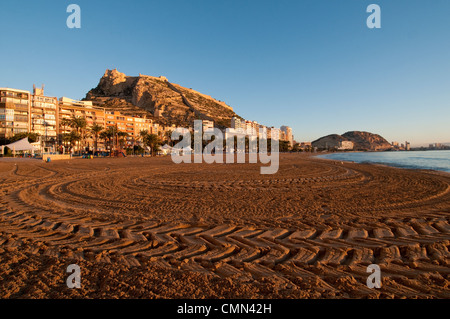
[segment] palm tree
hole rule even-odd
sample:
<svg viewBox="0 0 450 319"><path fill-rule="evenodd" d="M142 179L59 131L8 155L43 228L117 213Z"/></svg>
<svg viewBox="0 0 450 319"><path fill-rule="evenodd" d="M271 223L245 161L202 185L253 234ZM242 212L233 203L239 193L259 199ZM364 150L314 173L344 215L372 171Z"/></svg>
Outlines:
<svg viewBox="0 0 450 319"><path fill-rule="evenodd" d="M112 142L115 132L115 131L114 127L108 127L107 129L102 131L99 135L99 137L105 141L109 146L109 148L112 152Z"/></svg>
<svg viewBox="0 0 450 319"><path fill-rule="evenodd" d="M146 134L143 139L145 144L151 148L152 157L153 156L154 156L158 150L161 143L160 144L160 140L158 136L154 134Z"/></svg>
<svg viewBox="0 0 450 319"><path fill-rule="evenodd" d="M172 144L172 140L171 138L173 130L169 130L165 132L164 135L165 138L167 143L170 146L174 146L170 144Z"/></svg>
<svg viewBox="0 0 450 319"><path fill-rule="evenodd" d="M24 132L25 133L18 133L9 139L11 143L22 139L27 138L30 143L34 143L37 141L38 141L40 135L38 133L34 133L32 132L28 133Z"/></svg>
<svg viewBox="0 0 450 319"><path fill-rule="evenodd" d="M81 147L79 148L82 148L84 144L85 134L85 130L87 126L86 118L74 116L71 118L71 124L70 126L75 129L76 129L76 132L80 135Z"/></svg>
<svg viewBox="0 0 450 319"><path fill-rule="evenodd" d="M146 136L148 136L149 133L148 130L141 130L139 133L138 137L137 137L139 142L142 143L144 143L144 140Z"/></svg>
<svg viewBox="0 0 450 319"><path fill-rule="evenodd" d="M118 142L118 145L121 150L123 148L123 144L125 141L126 137L128 137L128 133L122 131L118 131L116 134Z"/></svg>
<svg viewBox="0 0 450 319"><path fill-rule="evenodd" d="M81 136L78 132L74 131L70 132L72 133L64 133L62 137L63 141L65 142L69 142L69 143L72 147L75 146L76 142L78 142L81 138Z"/></svg>
<svg viewBox="0 0 450 319"><path fill-rule="evenodd" d="M100 132L102 132L104 128L102 127L104 126L99 125L96 123L90 127L90 131L93 135L94 133L94 152L97 152L98 150L98 140Z"/></svg>
<svg viewBox="0 0 450 319"><path fill-rule="evenodd" d="M70 127L71 125L71 119L65 118L63 118L60 122L60 127L61 125L64 129L62 134L61 135L61 141L65 149L67 145L66 144L66 139L64 138L66 134L65 132L67 127Z"/></svg>

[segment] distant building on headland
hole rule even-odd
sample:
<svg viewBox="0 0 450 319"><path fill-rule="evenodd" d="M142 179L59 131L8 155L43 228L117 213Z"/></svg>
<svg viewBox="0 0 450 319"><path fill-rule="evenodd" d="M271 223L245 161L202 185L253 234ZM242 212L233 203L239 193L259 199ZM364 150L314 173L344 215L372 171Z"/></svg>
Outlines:
<svg viewBox="0 0 450 319"><path fill-rule="evenodd" d="M410 142L406 141L405 142L405 143L393 142L391 143L392 149L392 150L399 151L410 151L411 149Z"/></svg>
<svg viewBox="0 0 450 319"><path fill-rule="evenodd" d="M341 150L353 150L354 146L354 143L350 141L340 141L339 144L338 148L336 149Z"/></svg>
<svg viewBox="0 0 450 319"><path fill-rule="evenodd" d="M312 142L312 146L324 150L352 150L354 147L354 143L337 134L333 134L323 137L318 140Z"/></svg>
<svg viewBox="0 0 450 319"><path fill-rule="evenodd" d="M405 149L406 151L410 151L411 150L410 143L411 142L405 141Z"/></svg>
<svg viewBox="0 0 450 319"><path fill-rule="evenodd" d="M450 147L449 145L446 145L442 143L432 143L431 145L430 143L428 149L433 150L448 150Z"/></svg>

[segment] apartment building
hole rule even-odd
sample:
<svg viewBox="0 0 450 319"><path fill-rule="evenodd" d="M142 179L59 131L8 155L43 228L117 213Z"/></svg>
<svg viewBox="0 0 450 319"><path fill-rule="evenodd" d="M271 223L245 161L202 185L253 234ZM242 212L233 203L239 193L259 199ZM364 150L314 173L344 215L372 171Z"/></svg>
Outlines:
<svg viewBox="0 0 450 319"><path fill-rule="evenodd" d="M7 88L0 88L0 138L9 138L19 133L26 133L30 131L31 105L31 95L29 91Z"/></svg>
<svg viewBox="0 0 450 319"><path fill-rule="evenodd" d="M249 121L247 119L242 127L246 134L251 135L257 135L257 122L253 121Z"/></svg>
<svg viewBox="0 0 450 319"><path fill-rule="evenodd" d="M410 142L406 141L405 142L405 149L406 151L410 151L411 149Z"/></svg>
<svg viewBox="0 0 450 319"><path fill-rule="evenodd" d="M106 128L111 127L116 127L119 132L123 132L128 134L126 138L126 147L130 147L136 144L140 139L140 134L142 131L146 131L151 134L160 135L164 132L162 128L159 124L155 123L150 119L128 116L124 115L118 111L107 110L109 111L105 111L106 122Z"/></svg>
<svg viewBox="0 0 450 319"><path fill-rule="evenodd" d="M241 121L240 119L236 117L232 117L231 120L231 128L234 129L239 129L243 128L241 126Z"/></svg>
<svg viewBox="0 0 450 319"><path fill-rule="evenodd" d="M66 97L62 97L59 99L58 112L58 139L60 144L62 145L64 134L69 134L73 128L64 124L64 120L69 120L75 117L81 117L86 120L87 128L89 128L96 124L105 128L105 112L103 108L93 106L92 101L82 101L74 100ZM91 148L94 144L94 137L91 136L86 139L86 147ZM102 149L104 145L103 145L102 141L98 141L98 148Z"/></svg>
<svg viewBox="0 0 450 319"><path fill-rule="evenodd" d="M105 120L105 111L102 107L94 107L91 101L79 101L64 97L59 98L59 112L58 116L59 124L59 134L66 134L73 130L69 127L62 125L61 122L64 119L70 119L74 117L80 117L85 118L87 123L87 127L90 127L95 124L106 127Z"/></svg>
<svg viewBox="0 0 450 319"><path fill-rule="evenodd" d="M207 120L203 120L202 122L202 126L203 132L210 130L213 130L214 128L214 121Z"/></svg>
<svg viewBox="0 0 450 319"><path fill-rule="evenodd" d="M282 139L289 142L290 147L293 147L293 138L292 129L288 126L281 126L280 128L283 133L283 137Z"/></svg>
<svg viewBox="0 0 450 319"><path fill-rule="evenodd" d="M267 139L269 139L280 140L280 129L273 127L267 129Z"/></svg>
<svg viewBox="0 0 450 319"><path fill-rule="evenodd" d="M30 131L39 134L41 144L44 149L51 148L53 151L57 141L58 129L58 115L59 111L58 104L58 99L55 97L49 97L44 95L44 86L41 88L37 88L33 84L33 93L31 96L31 126Z"/></svg>
<svg viewBox="0 0 450 319"><path fill-rule="evenodd" d="M152 127L153 121L149 119L141 118L134 117L134 135L136 139L138 139L141 131L146 131L150 133L152 133Z"/></svg>

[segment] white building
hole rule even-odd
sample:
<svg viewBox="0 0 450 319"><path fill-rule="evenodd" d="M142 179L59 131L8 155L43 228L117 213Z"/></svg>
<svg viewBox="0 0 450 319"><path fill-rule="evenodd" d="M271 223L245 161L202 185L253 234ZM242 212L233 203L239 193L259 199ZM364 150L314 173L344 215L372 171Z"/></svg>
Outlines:
<svg viewBox="0 0 450 319"><path fill-rule="evenodd" d="M242 128L241 125L241 121L240 119L236 117L232 117L231 122L231 128L234 129L238 129Z"/></svg>
<svg viewBox="0 0 450 319"><path fill-rule="evenodd" d="M338 150L352 150L354 147L354 143L350 141L340 141L339 143Z"/></svg>
<svg viewBox="0 0 450 319"><path fill-rule="evenodd" d="M284 132L285 138L289 143L290 146L293 147L293 138L292 129L288 126L281 126L280 129Z"/></svg>
<svg viewBox="0 0 450 319"><path fill-rule="evenodd" d="M202 123L203 128L202 126L202 128L204 132L210 130L214 129L214 121L207 120L203 120Z"/></svg>

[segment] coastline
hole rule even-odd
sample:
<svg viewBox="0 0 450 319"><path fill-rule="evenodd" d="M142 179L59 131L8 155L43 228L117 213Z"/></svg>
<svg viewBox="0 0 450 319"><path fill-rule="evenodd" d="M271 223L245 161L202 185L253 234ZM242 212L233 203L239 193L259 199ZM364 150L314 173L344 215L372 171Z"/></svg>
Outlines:
<svg viewBox="0 0 450 319"><path fill-rule="evenodd" d="M365 152L361 152L329 152L325 154L321 154L316 156L317 158L335 161L345 162L352 163L367 164L378 165L398 168L410 170L427 171L444 173L444 175L450 175L450 172L446 170L442 170L431 168L427 168L415 167L408 165L401 164L393 162L392 163L371 161L370 160L360 161L345 159L337 159L320 157L332 154L343 154L354 153L365 154ZM405 154L410 154L414 152L423 152L421 151L409 151ZM385 153L389 154L392 152L368 152L371 153Z"/></svg>

